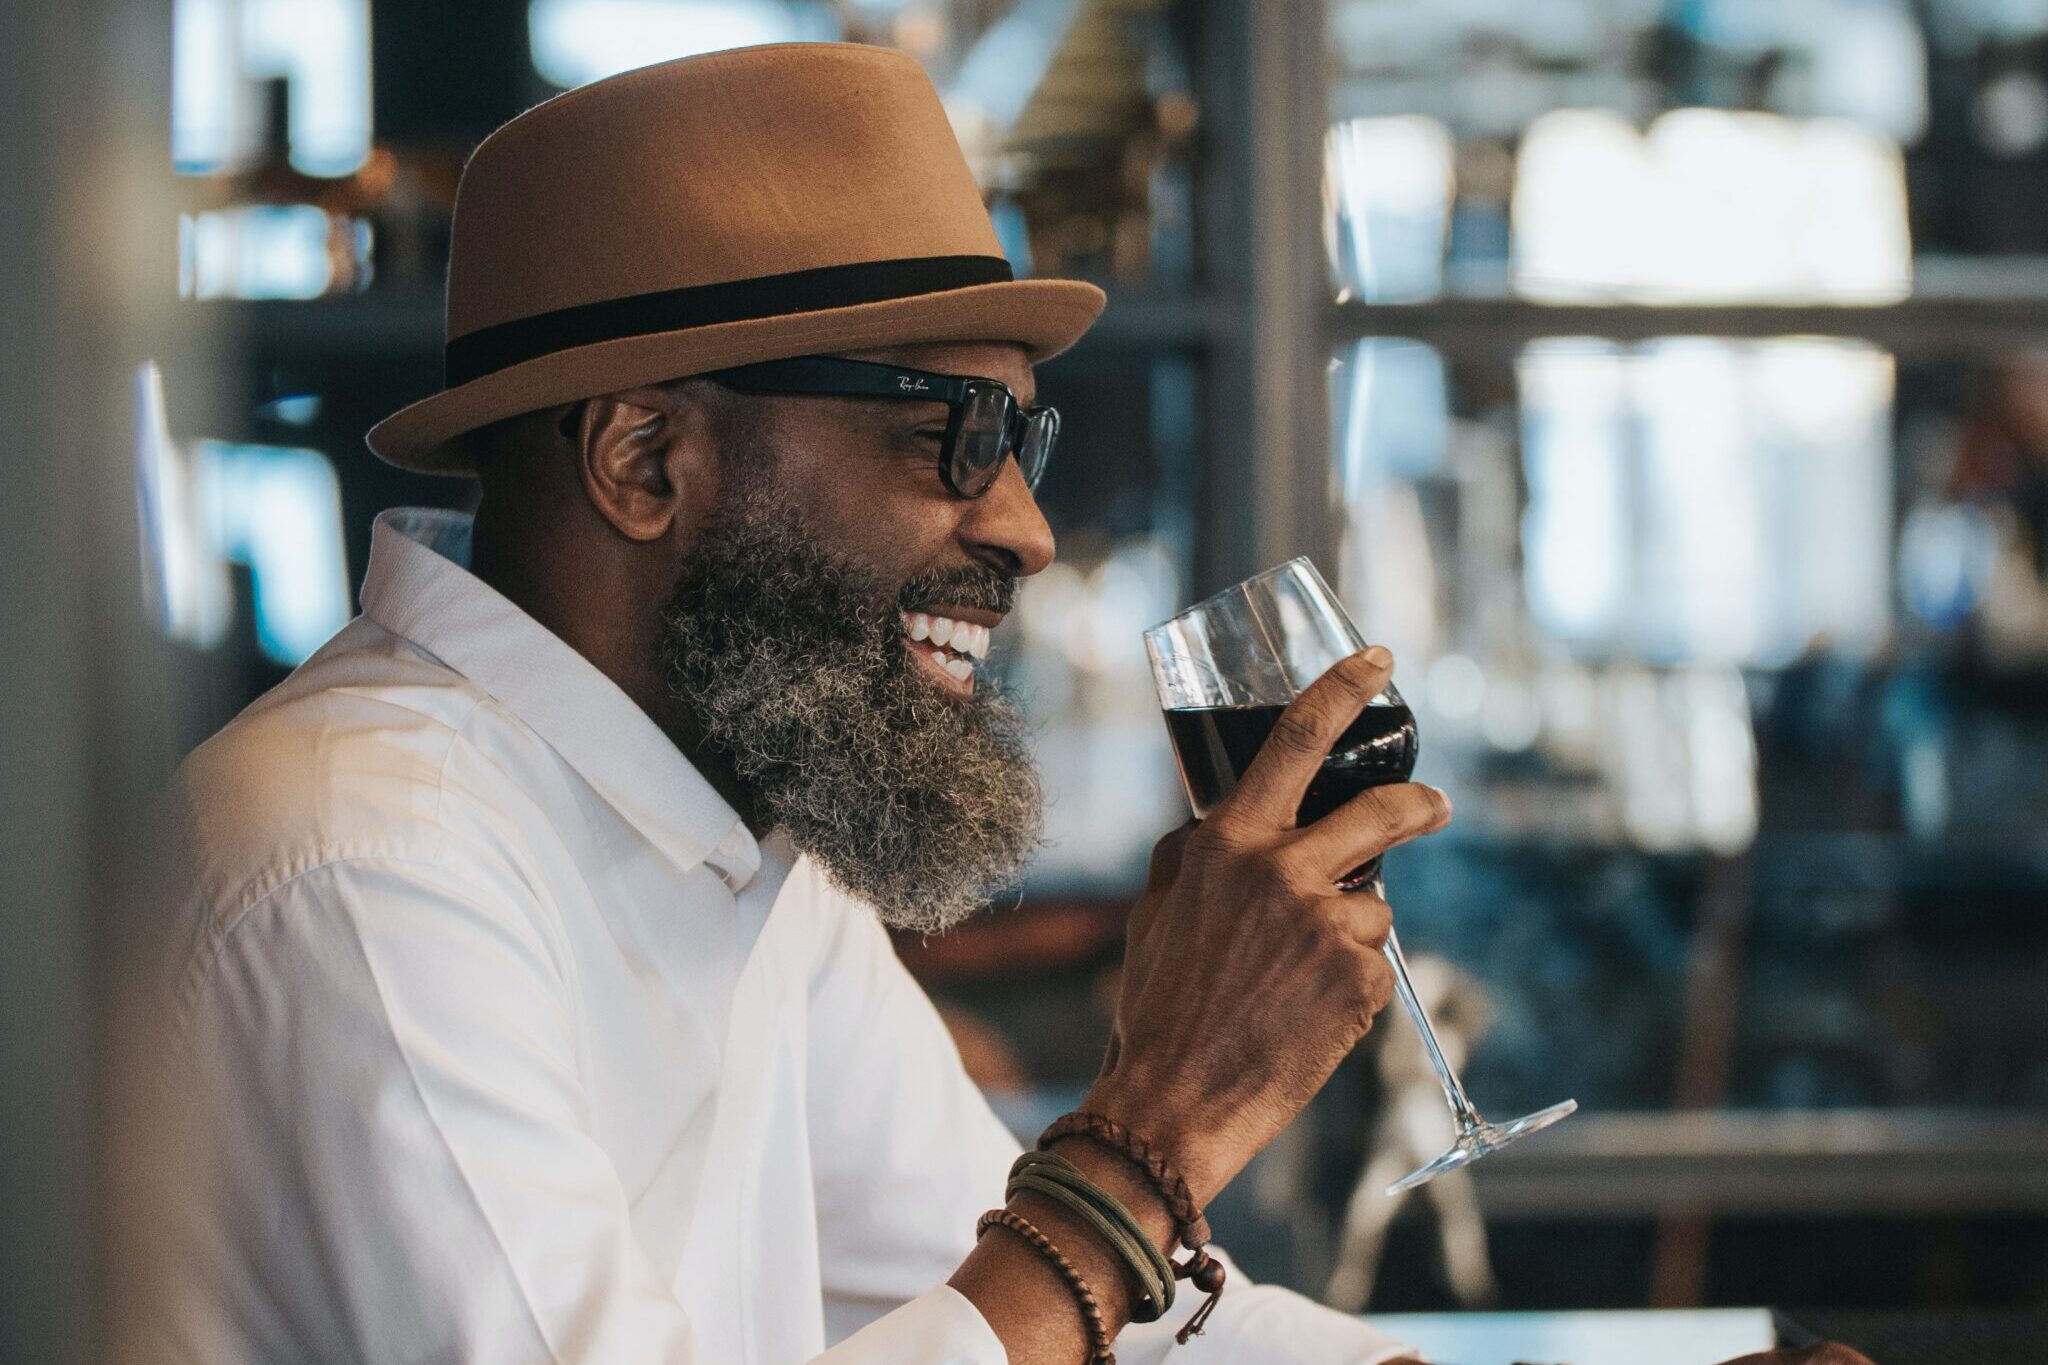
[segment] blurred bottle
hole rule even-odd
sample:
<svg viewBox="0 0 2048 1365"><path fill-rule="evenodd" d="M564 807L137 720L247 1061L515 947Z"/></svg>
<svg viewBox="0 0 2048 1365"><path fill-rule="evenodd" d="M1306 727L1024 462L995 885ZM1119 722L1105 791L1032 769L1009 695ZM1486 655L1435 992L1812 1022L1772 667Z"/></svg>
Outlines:
<svg viewBox="0 0 2048 1365"><path fill-rule="evenodd" d="M263 81L263 116L259 151L252 163L230 172L182 178L189 210L181 215L180 293L192 298L305 298L357 292L368 285L372 272L373 230L365 211L388 190L394 167L390 153L376 150L350 175L331 178L309 175L294 166L290 155L290 81L280 77Z"/></svg>

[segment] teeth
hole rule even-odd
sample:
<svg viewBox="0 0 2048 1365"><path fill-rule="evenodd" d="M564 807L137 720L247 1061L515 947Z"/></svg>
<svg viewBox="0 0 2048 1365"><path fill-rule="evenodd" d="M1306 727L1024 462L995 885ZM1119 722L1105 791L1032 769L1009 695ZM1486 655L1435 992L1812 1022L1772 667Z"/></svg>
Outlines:
<svg viewBox="0 0 2048 1365"><path fill-rule="evenodd" d="M973 623L917 612L902 614L907 639L914 642L928 642L941 648L933 654L942 665L955 656L966 656L976 660L986 660L991 646L990 628ZM950 656L940 652L946 649L953 651Z"/></svg>
<svg viewBox="0 0 2048 1365"><path fill-rule="evenodd" d="M944 666L949 674L957 680L965 682L972 676L973 667L967 660L955 658L946 662Z"/></svg>

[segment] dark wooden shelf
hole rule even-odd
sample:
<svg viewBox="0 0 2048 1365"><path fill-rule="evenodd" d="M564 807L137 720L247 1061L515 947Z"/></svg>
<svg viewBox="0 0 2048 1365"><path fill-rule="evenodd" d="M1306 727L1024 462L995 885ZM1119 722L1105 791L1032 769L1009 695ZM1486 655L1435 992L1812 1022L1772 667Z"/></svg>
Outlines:
<svg viewBox="0 0 2048 1365"><path fill-rule="evenodd" d="M430 359L437 369L443 340L443 305L440 290L421 287L394 287L309 300L227 300L190 303L228 346L267 360L338 360L370 356Z"/></svg>

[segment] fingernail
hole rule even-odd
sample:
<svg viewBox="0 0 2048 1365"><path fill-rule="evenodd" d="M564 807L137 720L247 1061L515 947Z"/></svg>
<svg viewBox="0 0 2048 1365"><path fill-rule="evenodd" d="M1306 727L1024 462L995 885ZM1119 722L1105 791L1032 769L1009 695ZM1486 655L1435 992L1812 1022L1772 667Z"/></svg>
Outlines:
<svg viewBox="0 0 2048 1365"><path fill-rule="evenodd" d="M1391 665L1393 661L1393 657L1390 651L1383 646L1373 645L1363 652L1367 661L1377 667L1385 668Z"/></svg>

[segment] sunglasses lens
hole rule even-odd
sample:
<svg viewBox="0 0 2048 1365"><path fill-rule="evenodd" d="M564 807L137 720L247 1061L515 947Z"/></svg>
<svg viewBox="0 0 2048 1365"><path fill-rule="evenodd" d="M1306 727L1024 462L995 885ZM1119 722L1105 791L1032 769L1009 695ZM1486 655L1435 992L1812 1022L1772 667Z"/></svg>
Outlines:
<svg viewBox="0 0 2048 1365"><path fill-rule="evenodd" d="M968 497L980 496L994 482L1006 452L1006 437L1011 409L1009 393L998 385L970 384L963 399L951 463L952 482L959 493Z"/></svg>
<svg viewBox="0 0 2048 1365"><path fill-rule="evenodd" d="M1041 408L1031 414L1018 453L1019 466L1027 487L1035 490L1044 472L1059 431L1059 416L1052 408Z"/></svg>

